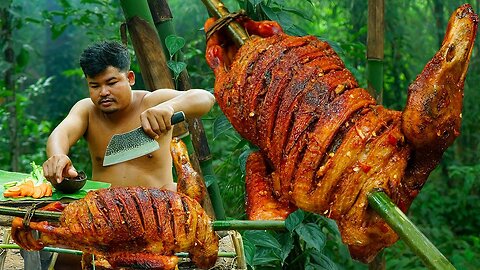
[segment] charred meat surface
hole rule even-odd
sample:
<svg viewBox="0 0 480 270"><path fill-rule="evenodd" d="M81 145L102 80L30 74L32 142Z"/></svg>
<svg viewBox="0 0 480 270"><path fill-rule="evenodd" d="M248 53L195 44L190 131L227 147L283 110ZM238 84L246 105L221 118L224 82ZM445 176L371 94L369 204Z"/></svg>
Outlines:
<svg viewBox="0 0 480 270"><path fill-rule="evenodd" d="M88 192L85 198L73 202L65 206L58 202L46 206L43 210L62 211L59 223L52 223L45 221L32 221L25 228L22 218L14 218L12 225L12 239L25 250L39 250L46 246L62 246L76 249L103 257L113 268L133 266L148 269L175 269L178 259L173 253L180 252L188 252L192 261L200 268L210 268L216 263L218 249L218 238L212 227L210 219L197 202L183 194L154 188L130 187L117 187ZM35 239L32 234L32 230L38 230L41 235L39 239Z"/></svg>
<svg viewBox="0 0 480 270"><path fill-rule="evenodd" d="M222 31L217 31L207 40L206 59L215 74L215 95L219 106L237 131L261 150L249 157L246 170L247 212L251 219L284 219L295 207L327 216L337 221L344 242L349 246L352 257L364 262L370 262L380 250L397 242L398 236L381 218L368 207L367 194L374 189L383 189L403 211L407 210L447 148L459 134L464 81L476 33L478 17L467 3L452 13L442 46L409 88L407 104L403 112L390 110L376 104L375 99L361 87L329 44L312 36L298 37L286 35L277 23L270 21L256 22L246 18L238 19L251 37L238 49ZM206 32L212 27L216 19L208 19L205 25Z"/></svg>

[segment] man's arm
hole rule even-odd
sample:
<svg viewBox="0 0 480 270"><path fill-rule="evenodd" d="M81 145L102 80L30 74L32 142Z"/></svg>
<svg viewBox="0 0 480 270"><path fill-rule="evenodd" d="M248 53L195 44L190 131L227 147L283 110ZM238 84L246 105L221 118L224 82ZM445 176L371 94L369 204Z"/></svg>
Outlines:
<svg viewBox="0 0 480 270"><path fill-rule="evenodd" d="M208 91L200 89L191 89L187 91L180 91L169 89L160 89L147 94L144 98L144 103L148 109L145 110L141 115L142 127L148 135L154 138L171 129L171 118L174 113L179 111L183 111L187 118L199 117L207 113L213 106L215 102L214 96Z"/></svg>
<svg viewBox="0 0 480 270"><path fill-rule="evenodd" d="M56 127L48 138L46 150L48 159L44 162L43 167L44 174L47 179L52 182L53 181L61 182L65 176L72 177L77 176L77 173L68 155L70 147L76 143L84 134L88 126L88 109L91 104L90 99L83 99L74 105L64 120Z"/></svg>

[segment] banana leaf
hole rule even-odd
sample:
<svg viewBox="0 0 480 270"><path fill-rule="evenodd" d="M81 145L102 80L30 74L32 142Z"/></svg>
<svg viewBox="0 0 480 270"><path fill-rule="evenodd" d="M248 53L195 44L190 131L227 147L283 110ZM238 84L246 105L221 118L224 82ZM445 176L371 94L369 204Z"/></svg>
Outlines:
<svg viewBox="0 0 480 270"><path fill-rule="evenodd" d="M51 197L44 197L39 199L35 199L31 197L13 198L5 198L3 195L4 189L4 184L14 181L21 181L30 176L30 174L0 170L0 201L37 201L55 201L67 198L70 199L81 199L86 195L88 191L95 190L103 188L108 188L112 184L103 182L88 180L85 185L82 189L74 193L70 194L66 194L61 192L54 189Z"/></svg>

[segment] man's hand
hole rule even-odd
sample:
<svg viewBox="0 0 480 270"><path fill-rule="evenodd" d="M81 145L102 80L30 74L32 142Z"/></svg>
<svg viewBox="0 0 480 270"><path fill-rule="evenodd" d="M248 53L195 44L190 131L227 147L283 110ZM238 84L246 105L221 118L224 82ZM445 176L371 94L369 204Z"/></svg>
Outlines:
<svg viewBox="0 0 480 270"><path fill-rule="evenodd" d="M141 121L142 126L145 132L151 137L155 139L169 131L172 127L171 119L175 111L171 105L161 104L154 107L150 108L146 110L140 115Z"/></svg>
<svg viewBox="0 0 480 270"><path fill-rule="evenodd" d="M48 160L43 163L43 170L45 178L49 181L53 183L55 181L58 183L62 182L64 177L76 177L78 174L76 170L73 166L71 161L67 155L59 154L61 155L55 155L51 156Z"/></svg>

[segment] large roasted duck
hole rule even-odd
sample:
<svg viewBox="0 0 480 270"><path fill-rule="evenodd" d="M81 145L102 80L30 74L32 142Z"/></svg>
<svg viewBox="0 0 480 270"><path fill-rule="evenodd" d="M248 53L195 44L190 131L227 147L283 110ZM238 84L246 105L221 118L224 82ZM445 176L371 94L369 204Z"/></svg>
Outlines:
<svg viewBox="0 0 480 270"><path fill-rule="evenodd" d="M283 219L296 208L321 214L336 220L344 242L348 245L352 257L364 262L370 262L379 251L398 240L398 236L381 218L368 207L367 194L374 189L383 189L405 213L424 184L429 174L439 162L444 152L459 134L461 121L464 82L477 28L478 17L467 3L452 13L442 46L409 88L407 104L403 112L390 110L376 104L375 99L361 87L329 44L312 36L298 37L286 35L278 24L272 21L255 22L247 18L236 19L246 30L251 37L238 49L221 29L207 39L206 58L216 77L214 90L217 102L233 126L240 134L258 147L259 151L249 155L246 168L247 212L250 219ZM205 24L206 32L216 23L212 17Z"/></svg>
<svg viewBox="0 0 480 270"><path fill-rule="evenodd" d="M212 226L211 219L200 205L206 198L206 186L199 179L190 162L186 146L181 140L173 138L170 149L177 172L179 193L155 188L133 187L118 187L88 192L84 198L73 202L67 205L57 202L45 206L42 210L62 212L59 222L29 221L16 217L12 223L12 237L15 242L26 250L39 250L46 246L60 246L80 250L87 254L96 254L97 264L106 268L131 267L146 269L175 269L179 259L173 253L180 252L188 252L192 261L200 268L210 268L216 263L219 240ZM32 230L40 231L40 238L35 240ZM82 263L84 269L90 269L88 265L88 257Z"/></svg>
<svg viewBox="0 0 480 270"><path fill-rule="evenodd" d="M46 246L64 246L100 256L109 263L108 267L116 268L134 266L147 269L175 269L179 259L173 253L180 252L189 252L191 260L200 268L211 268L216 262L218 250L218 238L213 230L210 219L197 202L183 194L175 192L153 188L131 187L117 187L89 192L85 198L72 202L66 206L58 202L46 206L41 210L52 211L63 211L59 223L53 223L46 221L31 221L26 228L22 218L16 217L12 223L12 238L19 245L28 250L39 250ZM32 230L38 230L40 234L40 239L34 239Z"/></svg>

